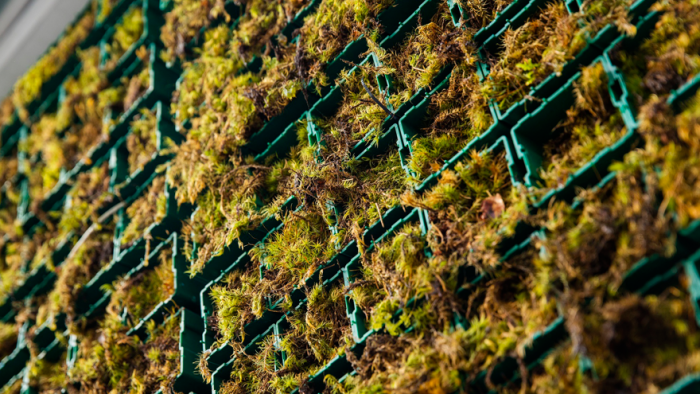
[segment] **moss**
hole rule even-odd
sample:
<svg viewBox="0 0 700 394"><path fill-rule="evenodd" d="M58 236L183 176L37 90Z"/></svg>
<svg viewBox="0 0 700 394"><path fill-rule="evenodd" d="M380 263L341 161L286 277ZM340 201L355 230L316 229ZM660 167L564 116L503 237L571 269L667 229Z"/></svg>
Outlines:
<svg viewBox="0 0 700 394"><path fill-rule="evenodd" d="M265 295L273 303L284 296L296 287L303 285L303 281L308 277L335 253L336 246L332 239L331 233L321 216L309 213L301 213L291 212L284 219L285 226L281 231L274 234L263 244L256 245L250 252L251 257L258 261L262 268L262 278L255 290L257 294Z"/></svg>
<svg viewBox="0 0 700 394"><path fill-rule="evenodd" d="M129 220L127 225L122 234L121 240L122 248L126 248L143 235L148 228L153 224L161 221L165 216L167 203L165 193L166 183L164 177L156 177L152 182L148 189L126 209L126 214Z"/></svg>
<svg viewBox="0 0 700 394"><path fill-rule="evenodd" d="M698 333L697 326L693 319L687 319L693 314L686 289L672 287L660 294L644 297L631 296L613 300L578 311L576 323L582 325L581 336L557 349L542 362L542 366L535 369L520 387L513 387L503 392L514 393L521 389L535 393L557 393L604 392L610 390L623 390L634 393L651 393L668 387L680 378L698 371ZM585 363L590 365L589 372L578 367Z"/></svg>
<svg viewBox="0 0 700 394"><path fill-rule="evenodd" d="M104 132L114 125L119 116L128 109L146 92L150 85L150 72L149 51L144 45L136 50L137 57L142 61L139 67L128 76L123 76L118 84L114 85L99 92L97 96L97 108L100 113L106 113L107 110L111 111L110 121L104 122L103 128Z"/></svg>
<svg viewBox="0 0 700 394"><path fill-rule="evenodd" d="M245 1L246 14L236 26L229 25L221 3L178 0L163 33L172 56L179 56L186 71L172 109L191 125L169 173L169 184L177 187L177 201L199 206L183 229L191 275L198 275L212 257L273 214L285 225L250 251L250 262L211 289L215 315L209 322L219 346L232 346L234 372L220 392L311 392L308 379L336 356L346 357L357 374L340 382L326 376L327 393L448 393L462 390L484 371L488 388L500 392L652 391L696 370L696 330L688 297L682 286L645 299L620 293L625 274L644 256L673 254L678 231L697 217L698 98L675 113L665 104L669 93L694 73L694 23L679 20L695 10L673 3L659 2L665 23L642 50L644 62L615 50L616 62L626 67L635 61L646 85L638 91L641 135L645 141L612 168L617 175L602 189L578 192L576 205L557 200L536 210L529 204L542 194L513 185L504 153L471 151L462 162L442 172L436 185L423 193L402 193L432 173L493 123L486 106L490 98L504 109L527 96L527 91L572 58L603 25L612 22L631 35L624 2L594 1L572 17L558 1L530 18L523 27L505 32L502 52L485 54L492 71L482 90L476 73L473 35L509 3L505 2L470 2L464 4L466 29L452 27L445 5L393 51L378 49L375 17L392 1L326 0L305 21L292 42L270 40L306 2ZM86 392L170 392L179 368L179 318L169 319L163 328L149 323L147 341L125 336L128 329L172 293L174 280L167 249L148 271L114 283L106 316L96 321L75 316L81 289L113 256L114 218L99 226L60 266L50 260L55 241L72 231L83 234L113 197L108 191L110 169L106 162L77 178L62 216L50 212L41 218L47 227L26 236L12 232L5 240L0 275L5 295L20 282L22 271L45 262L59 277L50 295L30 299L17 320L52 324L52 317L67 312L70 330L79 340L78 360L65 382L31 383L47 393L57 387ZM81 53L85 68L64 84L69 95L59 111L35 122L28 163L37 166L30 183L36 201L102 134L102 115L116 118L135 103L147 87L148 65L110 89L99 69L99 53L94 48ZM342 76L343 101L337 115L313 121L325 131L320 146L307 145L306 122L299 122L297 141L287 155L256 161L241 149L267 121L280 114L291 100L299 100L330 83L322 65L363 33L383 67L364 66ZM605 94L606 81L600 66L585 68L576 87L577 102L546 148L542 190L556 187L583 163L626 132ZM394 79L394 90L380 98L395 110L419 89L432 87L443 66L455 67L446 87L430 97L427 116L408 164L416 177L407 181L395 147L372 159L355 160L350 152L362 138L375 142L388 115L366 91L378 92L376 77ZM501 360L521 360L534 335L562 316L572 339L521 380L501 389L487 377ZM165 181L162 177L125 212L129 222L120 246L128 246L165 213ZM307 286L305 282L353 239L360 248L358 277L351 285ZM395 205L424 210L432 225L425 235L417 224L400 227L380 243L363 244L362 232ZM145 113L133 123L128 142L130 172L138 168L156 151L153 114ZM283 314L281 333L259 340L256 351L242 352L246 325L272 311ZM352 344L345 303L346 297L363 311L375 333L354 353L345 351ZM543 229L527 243L517 238L520 253L502 257L501 241L515 234L518 223ZM202 31L206 41L192 54L183 46ZM18 164L1 160L3 183L12 177ZM15 211L0 209L2 228L12 228ZM294 195L302 209L282 213L280 206ZM67 373L62 367L34 366L48 377ZM577 366L590 358L598 380ZM263 61L259 71L243 68L255 55ZM292 302L291 291L309 298L298 306ZM211 379L204 352L200 371ZM16 203L16 192L8 187L7 202ZM210 27L219 16L225 24Z"/></svg>
<svg viewBox="0 0 700 394"><path fill-rule="evenodd" d="M107 58L105 62L105 68L109 69L113 68L122 57L140 38L144 30L144 15L142 7L131 7L123 16L119 23L114 26L114 33L105 46Z"/></svg>
<svg viewBox="0 0 700 394"><path fill-rule="evenodd" d="M355 376L350 376L342 384L327 376L325 380L335 393L446 393L458 391L464 382L458 372L464 360L468 358L468 354L463 345L466 334L461 328L451 332L436 332L421 336L412 336L394 337L384 334L368 337L367 346L359 359L353 359L352 365L359 373Z"/></svg>
<svg viewBox="0 0 700 394"><path fill-rule="evenodd" d="M335 243L331 241L331 233L325 224L322 217L309 214L299 214L292 212L285 219L285 226L262 245L258 245L249 253L257 264L251 264L247 271L230 273L225 286L217 286L213 288L210 295L215 304L220 343L237 342L245 339L243 328L248 323L262 316L263 311L268 308L283 309L288 308L278 302L295 288L303 288L305 280L311 275L336 252Z"/></svg>
<svg viewBox="0 0 700 394"><path fill-rule="evenodd" d="M415 183L442 167L444 163L472 140L486 131L493 121L488 111L487 103L482 95L478 93L478 80L473 66L468 61L457 65L452 72L449 82L449 87L436 93L431 97L426 118L428 123L423 135L419 135L413 142L413 153L409 159L407 165L416 175L416 179L409 179L409 183Z"/></svg>
<svg viewBox="0 0 700 394"><path fill-rule="evenodd" d="M40 118L38 122L34 124L28 139L21 144L20 149L28 153L25 160L24 167L33 170L28 174L29 184L29 193L33 201L39 201L52 190L55 185L57 184L62 171L68 163L64 155L59 137L57 135L55 114L46 114Z"/></svg>
<svg viewBox="0 0 700 394"><path fill-rule="evenodd" d="M249 54L256 53L263 45L267 44L272 37L278 34L281 30L294 16L300 10L310 2L307 0L291 0L287 2L282 2L276 3L263 0L252 0L245 3L245 11L234 32L234 39L240 47L239 52Z"/></svg>
<svg viewBox="0 0 700 394"><path fill-rule="evenodd" d="M160 389L170 393L175 378L179 372L179 340L180 320L179 316L174 316L158 327L153 324L148 324L148 338L142 342L135 336L129 337L125 335L126 329L114 315L104 320L99 329L86 336L82 337L78 351L75 367L69 371L69 381L75 385L79 384L82 390L92 390L103 391L116 390L120 392L154 392Z"/></svg>
<svg viewBox="0 0 700 394"><path fill-rule="evenodd" d="M328 119L319 120L318 125L324 132L323 142L330 152L324 155L325 160L332 156L347 157L351 148L358 142L364 138L371 142L376 142L384 131L381 126L389 114L382 107L372 100L370 95L362 85L363 81L385 107L389 102L395 108L410 98L411 92L401 92L405 94L393 92L383 95L377 88L377 80L384 80L395 75L395 71L389 67L375 66L370 62L362 66L357 67L351 75L348 71L341 74L344 80L341 86L343 101L337 113Z"/></svg>
<svg viewBox="0 0 700 394"><path fill-rule="evenodd" d="M94 24L95 18L95 12L92 8L72 26L65 33L55 46L54 46L28 70L26 74L14 84L13 102L17 108L22 109L20 114L24 119L29 115L24 108L32 101L40 96L42 87L52 76L56 74L71 56L73 55L76 48L88 35Z"/></svg>
<svg viewBox="0 0 700 394"><path fill-rule="evenodd" d="M626 8L629 2L624 0L613 2L601 0L586 5L584 11L574 14L569 14L563 2L555 2L548 5L535 17L530 18L524 25L516 29L509 28L500 39L499 53L490 54L487 61L490 71L481 92L490 100L494 101L503 112L513 104L527 97L530 89L536 86L552 73L560 72L563 66L577 55L586 45L586 37L595 37L598 31L609 24L615 24L619 30L634 34L635 29L628 20Z"/></svg>
<svg viewBox="0 0 700 394"><path fill-rule="evenodd" d="M456 0L455 3L461 6L465 14L461 14L462 21L467 23L468 27L476 30L485 27L495 19L512 1L506 0L488 0L472 1Z"/></svg>
<svg viewBox="0 0 700 394"><path fill-rule="evenodd" d="M612 145L625 135L627 131L621 115L613 105L608 90L608 80L602 65L598 63L593 66L583 68L581 78L575 85L576 104L567 111L567 118L557 126L553 133L555 137L544 146L543 163L543 168L539 174L542 179L544 187L548 189L560 187L567 181L569 177L583 165L593 159L595 155L605 148Z"/></svg>
<svg viewBox="0 0 700 394"><path fill-rule="evenodd" d="M66 377L65 378L66 371L65 364L61 363L52 363L42 359L30 362L28 374L28 386L37 391L36 392L58 394L65 387Z"/></svg>
<svg viewBox="0 0 700 394"><path fill-rule="evenodd" d="M300 42L303 52L304 75L299 77L312 81L318 86L323 86L333 83L324 72L324 65L330 62L351 42L357 39L363 34L367 37L374 37L374 31L381 28L376 21L376 16L394 4L394 0L328 0L321 2L316 12L306 18L303 25L299 31Z"/></svg>
<svg viewBox="0 0 700 394"><path fill-rule="evenodd" d="M128 167L129 175L140 169L153 158L158 151L157 117L153 110L144 110L131 121L131 133L127 134L126 147L129 153L128 160ZM166 149L169 139L163 135L164 144L163 149Z"/></svg>
<svg viewBox="0 0 700 394"><path fill-rule="evenodd" d="M80 160L88 150L104 139L102 131L103 109L97 105L97 96L108 85L105 73L99 70L100 56L100 48L96 46L77 53L81 61L81 69L77 76L69 76L63 84L65 91L65 97L60 105L56 115L56 129L60 133L63 150L70 161Z"/></svg>
<svg viewBox="0 0 700 394"><path fill-rule="evenodd" d="M204 42L199 56L190 63L185 64L179 88L175 95L178 101L172 104L172 112L176 114L176 121L181 122L187 119L194 118L198 113L200 105L205 102L213 104L221 102L219 94L224 86L232 82L244 65L242 58L234 51L230 44L232 37L232 31L226 24L205 31Z"/></svg>
<svg viewBox="0 0 700 394"><path fill-rule="evenodd" d="M187 255L192 256L192 272L197 272L225 246L233 242L245 231L253 229L263 220L276 212L278 208L294 191L288 186L294 182L294 172L299 170L300 162L309 162L313 156L309 148L294 147L288 156L269 165L255 163L249 158L245 159L235 158L230 162L215 163L198 161L199 151L196 142L189 140L178 148L178 156L173 164L169 173L172 182L184 185L177 190L177 198L181 201L196 201L199 208L187 224L183 233L189 248L196 244L197 251L195 256L188 251ZM302 134L299 138L300 144L306 144L306 137Z"/></svg>
<svg viewBox="0 0 700 394"><path fill-rule="evenodd" d="M290 326L277 338L272 335L265 337L259 344L261 348L255 355L241 355L234 360L232 379L224 383L221 388L222 393L252 392L257 393L269 392L280 393L289 393L298 388L303 386L308 376L318 371L336 355L343 352L348 340L349 330L349 322L345 314L342 287L336 286L328 290L316 286L307 290L308 302L301 308L288 315L285 322Z"/></svg>
<svg viewBox="0 0 700 394"><path fill-rule="evenodd" d="M497 251L500 241L513 235L519 222L528 219L528 205L527 194L522 187L514 186L504 152L471 151L467 157L456 165L453 171L447 170L443 171L436 186L421 195L405 194L402 199L404 204L427 209L431 222L431 228L428 234L429 245L433 251L447 259L453 265L459 266L468 265L476 267L479 271L488 270L497 265L500 257Z"/></svg>
<svg viewBox="0 0 700 394"><path fill-rule="evenodd" d="M430 21L425 21L397 47L385 53L380 59L384 65L395 70L396 74L393 82L407 87L411 93L433 86L442 81L436 81L435 77L448 65L459 64L465 61L471 61L471 57L475 56L475 50L468 34L453 25L446 2L441 2L437 12Z"/></svg>
<svg viewBox="0 0 700 394"><path fill-rule="evenodd" d="M640 158L656 168L659 175L659 187L664 195L661 204L662 213L674 215L674 220L681 226L686 226L693 220L698 218L697 204L698 198L695 187L698 178L697 169L697 155L698 149L696 138L699 131L697 125L700 112L700 98L697 94L680 114L675 115L666 103L665 97L656 97L652 99L640 109L640 132L644 135L646 142L645 153Z"/></svg>
<svg viewBox="0 0 700 394"><path fill-rule="evenodd" d="M661 1L654 4L652 9L661 14L653 30L633 52L622 48L616 48L611 52L611 57L624 73L630 90L637 105L641 105L649 99L651 95L666 95L700 72L700 49L698 27L699 19L697 3L693 1L688 2L680 1Z"/></svg>
<svg viewBox="0 0 700 394"><path fill-rule="evenodd" d="M118 0L99 0L98 7L99 11L97 15L97 21L101 23L110 15L112 11Z"/></svg>
<svg viewBox="0 0 700 394"><path fill-rule="evenodd" d="M0 360L4 359L7 356L12 353L15 348L17 343L18 333L18 328L15 324L9 323L0 323Z"/></svg>
<svg viewBox="0 0 700 394"><path fill-rule="evenodd" d="M19 249L23 261L29 263L27 268L32 270L43 264L49 268L53 267L52 253L61 241L58 237L58 232L51 221L47 221L47 227L36 229L31 236L25 236Z"/></svg>
<svg viewBox="0 0 700 394"><path fill-rule="evenodd" d="M107 223L93 233L78 247L73 250L60 267L56 267L57 278L55 286L51 294L51 314L66 313L68 322L75 318L75 307L82 288L86 284L104 267L112 261L113 248L114 224Z"/></svg>
<svg viewBox="0 0 700 394"><path fill-rule="evenodd" d="M86 230L91 223L97 221L99 209L112 201L116 197L109 191L109 187L112 169L111 171L108 160L104 162L87 172L79 174L74 183L73 187L68 193L69 202L61 215L58 225L60 236L64 236L72 231L81 232Z"/></svg>
<svg viewBox="0 0 700 394"><path fill-rule="evenodd" d="M231 22L231 16L227 14L224 8L225 3L221 1L202 3L197 1L187 0L173 0L173 9L165 15L165 24L161 31L161 37L166 49L164 55L167 61L171 61L178 57L184 57L187 46L191 40L197 38L202 29L210 25L211 21L222 18L227 22ZM224 30L231 30L226 26L220 26Z"/></svg>
<svg viewBox="0 0 700 394"><path fill-rule="evenodd" d="M158 261L148 262L156 266L155 269L143 271L125 280L118 280L113 284L114 290L108 306L108 312L118 316L123 316L124 310L131 325L135 325L156 307L160 302L164 301L174 293L175 288L172 258L172 251L170 245L166 244L157 256Z"/></svg>
<svg viewBox="0 0 700 394"><path fill-rule="evenodd" d="M15 157L10 157L0 159L0 180L2 187L2 191L0 191L0 231L10 236L17 232L14 225L17 217L17 206L20 201L20 190L11 183L18 174L18 168L19 160Z"/></svg>

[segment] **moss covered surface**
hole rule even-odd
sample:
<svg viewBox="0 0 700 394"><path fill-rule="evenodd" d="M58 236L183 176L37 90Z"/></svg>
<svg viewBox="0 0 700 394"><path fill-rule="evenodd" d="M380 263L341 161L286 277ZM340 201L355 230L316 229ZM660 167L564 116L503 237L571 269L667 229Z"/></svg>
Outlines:
<svg viewBox="0 0 700 394"><path fill-rule="evenodd" d="M164 25L159 38L132 48L144 32L144 9L111 1L96 2L20 82L1 108L0 209L0 357L22 357L28 368L2 381L5 392L134 393L173 392L264 393L657 393L698 370L697 251L700 97L697 91L699 6L696 0L662 0L647 4L608 0L578 3L473 1L316 0L312 1L210 1L176 0L161 2ZM60 81L61 93L45 101L43 87L75 53L80 65ZM95 21L112 21L114 29L106 41L82 45ZM132 65L118 63L130 48L137 53Z"/></svg>

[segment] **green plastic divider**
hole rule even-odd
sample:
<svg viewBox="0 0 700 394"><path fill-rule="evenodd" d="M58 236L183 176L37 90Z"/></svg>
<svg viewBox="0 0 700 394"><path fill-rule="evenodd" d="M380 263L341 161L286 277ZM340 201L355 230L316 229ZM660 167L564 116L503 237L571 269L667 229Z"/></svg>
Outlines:
<svg viewBox="0 0 700 394"><path fill-rule="evenodd" d="M700 392L700 374L696 373L695 374L691 374L681 379L669 387L660 392L660 394L692 394Z"/></svg>
<svg viewBox="0 0 700 394"><path fill-rule="evenodd" d="M676 113L682 112L687 101L691 99L696 95L698 90L700 90L700 74L698 74L689 81L682 86L677 90L672 91L667 101L668 104L673 108Z"/></svg>

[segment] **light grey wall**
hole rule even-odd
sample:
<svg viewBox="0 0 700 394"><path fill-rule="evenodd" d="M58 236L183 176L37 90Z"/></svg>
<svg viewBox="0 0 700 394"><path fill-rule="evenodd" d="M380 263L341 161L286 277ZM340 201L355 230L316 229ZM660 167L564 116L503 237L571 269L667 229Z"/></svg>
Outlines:
<svg viewBox="0 0 700 394"><path fill-rule="evenodd" d="M0 0L0 99L8 95L16 81L44 54L47 49L84 8L90 0Z"/></svg>

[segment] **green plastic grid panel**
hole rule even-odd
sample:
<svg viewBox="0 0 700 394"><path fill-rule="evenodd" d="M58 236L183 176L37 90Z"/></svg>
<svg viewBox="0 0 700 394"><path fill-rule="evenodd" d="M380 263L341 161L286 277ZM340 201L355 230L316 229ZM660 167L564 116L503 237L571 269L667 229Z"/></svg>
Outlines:
<svg viewBox="0 0 700 394"><path fill-rule="evenodd" d="M183 355L187 353L192 362L188 363L191 365L195 362L198 351L191 351L191 349L199 349L200 345L188 345L193 342L189 339L196 338L196 343L200 343L199 335L191 333L201 331L201 327L205 327L205 323L197 316L194 318L185 317L185 315L190 315L195 313L183 308L179 314L181 313L183 317L183 321L181 331L181 351L183 360L187 357ZM310 378L310 382L314 383L314 382L318 383L322 381L322 378L325 373L330 373L336 376L344 376L349 373L352 373L349 363L342 357L338 357L338 358L330 362L326 368L325 368L318 374ZM545 348L551 348L551 346L542 345L541 349L536 349L539 342L539 338L547 338L561 334L562 324L558 321L550 327L533 341L534 350L532 350L533 363L535 359L539 359L542 354L546 354ZM480 137L479 141L469 145L471 146L478 146L483 147L490 146L492 147L498 144L500 144L508 150L512 147L504 136L505 134L507 136L505 129L498 130L501 134L499 136L497 132L492 131L493 135L489 134L489 136L484 138ZM697 380L697 377L689 376L689 377L679 382L675 385L665 391L666 393L687 392L695 392L693 391L682 391L684 390L688 390L687 387L695 387L691 384L693 380ZM403 133L400 129L400 124L396 124L384 134L396 132L400 147L410 147L410 138L405 138L409 133ZM330 102L334 100L334 96L340 90L336 87L332 87L327 93L327 95L320 97L314 108L320 108L322 100L327 100ZM189 382L186 384L192 384L195 386L188 386L187 390L193 390L198 393L202 388L201 378L195 375L188 375L195 378L193 382ZM361 329L359 323L356 322L361 319L355 319L356 323L353 323L354 329L357 333L357 337L362 339L366 338L367 333L372 334L372 332L365 330L365 334L360 334ZM367 45L361 39L350 44L346 50L351 49L357 53L357 48L363 48ZM422 185L418 187L418 190L425 190L430 184L436 180L439 173L433 175L428 179L426 179ZM656 261L657 265L665 267L672 264L676 264L676 260L654 260L654 258L650 258L646 261ZM415 22L416 13L412 13L407 19L406 23L400 23L396 24L397 27L410 26L410 24ZM462 151L443 167L443 169L448 168L452 164L456 163L459 159L468 150L466 148ZM22 288L25 289L16 293L18 294L27 293L31 293L39 285L30 285L28 284ZM521 120L521 116L516 116L515 110L506 120L515 122L509 126L513 126ZM278 322L269 328L265 333L274 332L275 328L279 332L283 327L279 324L280 320ZM398 40L403 33L399 32L399 35L391 35L385 38L383 42L390 42L390 40ZM293 115L290 119L294 119L289 122L287 127L283 128L284 131L290 130L296 124L296 120ZM557 85L554 83L544 84L550 80L546 80L541 86L546 86L542 88L538 87L541 91L545 91L551 87ZM573 70L578 67L578 64L588 64L588 61L581 60L575 67L573 62L566 66ZM266 153L265 152L274 154L279 153L270 151L267 149L271 145L268 145L265 151L258 153L259 157L265 157ZM412 102L409 109L407 106L407 111L413 111L416 115L420 110L415 108ZM638 279L639 283L643 283L646 278L653 275L647 273L639 277L644 277L644 279ZM517 8L513 5L518 2L517 0L507 8L508 12L511 12ZM348 306L348 311L350 315L357 314L357 310ZM191 324L191 327L186 327L185 321L196 321L196 324ZM507 14L505 10L497 19L501 22L506 20L501 15ZM596 47L595 51L603 50L603 42L607 40L601 40L601 47ZM640 262L640 266L646 267L650 266L648 262ZM351 270L352 266L350 265L346 265L343 272ZM685 94L686 90L679 89L678 94L679 96ZM530 6L532 2L520 2L521 5ZM516 160L512 160L513 168L516 168L518 164ZM221 369L217 374L219 379L224 375ZM496 368L503 368L504 371L510 367L508 365L500 366ZM633 114L628 117L627 121L634 121ZM414 211L413 215L417 217L421 215L418 211ZM618 101L623 105L626 100L625 97ZM189 333L184 336L190 338L187 340L183 339L184 332ZM334 369L338 370L343 372L327 372ZM676 101L670 100L669 104L675 105ZM503 374L497 373L498 376L503 375L505 380L507 374ZM304 300L299 300L299 305L303 304ZM299 117L303 116L306 111L305 109ZM534 111L537 108L530 107L529 109ZM101 150L101 156L104 156L104 150ZM424 2L422 4L435 3L433 2ZM404 9L397 13L407 12ZM129 128L121 125L122 121L119 126L123 128ZM227 270L219 270L220 274ZM0 306L0 310L3 310L4 305ZM498 25L495 20L492 25ZM125 4L128 2L124 1L119 4ZM547 97L551 95L541 93ZM620 98L620 96L616 94L615 98ZM501 117L497 115L496 119L501 119ZM518 170L512 170L511 173L512 174ZM43 275L34 275L35 278ZM493 139L490 141L485 141L489 138ZM570 7L575 7L572 2ZM499 29L503 29L503 23ZM364 150L360 154L360 155L364 155ZM147 173L149 171L144 170L143 173ZM195 308L195 309L199 308L199 303ZM451 5L457 4L453 1ZM414 216L411 216L412 220L415 219ZM231 268L229 263L227 269ZM162 6L164 3L167 7L167 3L163 2ZM14 135L17 133L7 133ZM119 139L123 142L123 137ZM124 251L124 253L128 253L130 251ZM200 296L200 301L204 299ZM185 365L184 360L181 365ZM525 111L520 114L528 113ZM5 134L3 129L3 138ZM512 162L509 159L509 165ZM151 316L155 319L157 316ZM497 126L502 128L503 125ZM509 9L513 6L513 10ZM507 23L511 23L510 19ZM618 82L620 79L616 77ZM565 78L565 80L569 80L569 78ZM507 126L509 122L505 122ZM124 193L128 195L132 193ZM419 220L423 220L422 216ZM205 295L203 291L201 295ZM698 78L697 77L696 82L697 84ZM276 139L272 142L278 141ZM358 260L351 260L356 262ZM399 6L403 6L403 2L402 4ZM415 18L412 21L411 18ZM353 56L357 56L355 53ZM369 155L373 155L371 152ZM158 251L154 251L155 254ZM347 277L350 277L349 273ZM642 286L641 288L647 288ZM191 387L197 387L194 389ZM119 144L118 142L115 146ZM536 357L535 355L540 355Z"/></svg>

